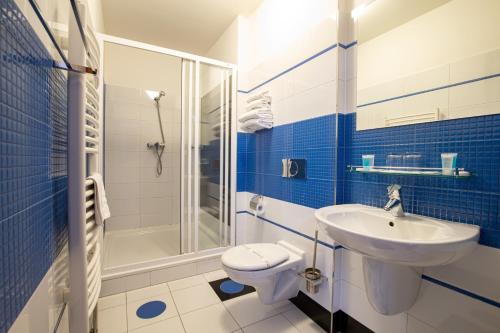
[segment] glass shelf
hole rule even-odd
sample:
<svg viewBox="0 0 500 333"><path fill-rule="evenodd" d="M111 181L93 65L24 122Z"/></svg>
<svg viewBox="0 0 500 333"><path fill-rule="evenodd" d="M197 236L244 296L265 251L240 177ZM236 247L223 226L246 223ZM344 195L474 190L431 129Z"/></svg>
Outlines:
<svg viewBox="0 0 500 333"><path fill-rule="evenodd" d="M370 169L366 169L361 166L355 166L347 165L347 171L352 173L375 174L393 175L402 176L413 176L436 177L453 178L460 179L464 179L469 178L473 175L471 172L467 171L462 168L456 168L452 174L443 174L441 168L426 168L404 167L395 167L379 166L375 166Z"/></svg>

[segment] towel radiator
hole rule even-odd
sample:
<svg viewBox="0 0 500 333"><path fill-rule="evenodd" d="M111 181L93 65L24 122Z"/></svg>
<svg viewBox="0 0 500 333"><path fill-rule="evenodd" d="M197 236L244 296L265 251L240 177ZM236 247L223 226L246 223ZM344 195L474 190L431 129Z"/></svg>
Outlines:
<svg viewBox="0 0 500 333"><path fill-rule="evenodd" d="M102 226L96 224L96 205L94 183L86 179L91 173L99 171L99 163L101 123L100 106L101 100L99 94L100 89L99 70L98 75L85 74L74 72L68 72L68 190L69 246L69 291L68 296L70 333L88 333L91 327L95 328L97 315L96 306L101 287ZM71 64L81 64L89 68L100 69L100 47L94 32L87 20L87 12L84 4L73 1L74 16L70 14L68 59ZM90 325L91 319L95 325Z"/></svg>

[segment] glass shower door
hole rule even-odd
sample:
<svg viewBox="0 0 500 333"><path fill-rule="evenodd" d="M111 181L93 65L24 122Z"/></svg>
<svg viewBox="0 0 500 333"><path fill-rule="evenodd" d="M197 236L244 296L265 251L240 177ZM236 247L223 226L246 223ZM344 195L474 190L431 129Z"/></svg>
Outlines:
<svg viewBox="0 0 500 333"><path fill-rule="evenodd" d="M230 186L230 118L232 101L231 70L194 61L183 60L183 127L182 196L182 236L184 252L193 252L226 246L230 244L230 225L229 220Z"/></svg>

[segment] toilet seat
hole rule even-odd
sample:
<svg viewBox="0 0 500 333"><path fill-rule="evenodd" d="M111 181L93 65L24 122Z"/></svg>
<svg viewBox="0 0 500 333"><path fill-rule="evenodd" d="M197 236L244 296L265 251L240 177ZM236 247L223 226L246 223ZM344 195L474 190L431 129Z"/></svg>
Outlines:
<svg viewBox="0 0 500 333"><path fill-rule="evenodd" d="M237 246L228 250L223 254L221 259L223 264L227 267L237 270L244 271L253 271L269 269L278 265L288 260L290 255L286 249L276 244L268 243L256 243L252 244L246 244Z"/></svg>

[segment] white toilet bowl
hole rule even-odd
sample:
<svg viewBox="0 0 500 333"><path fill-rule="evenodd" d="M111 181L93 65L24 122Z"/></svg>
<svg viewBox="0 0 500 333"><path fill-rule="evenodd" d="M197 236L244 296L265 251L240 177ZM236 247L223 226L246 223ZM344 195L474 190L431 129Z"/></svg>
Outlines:
<svg viewBox="0 0 500 333"><path fill-rule="evenodd" d="M276 244L268 243L256 243L237 246L226 251L221 257L223 268L232 280L255 288L261 301L265 304L270 304L294 297L298 294L300 283L300 278L298 274L303 271L305 263L305 252L284 241L280 241Z"/></svg>

